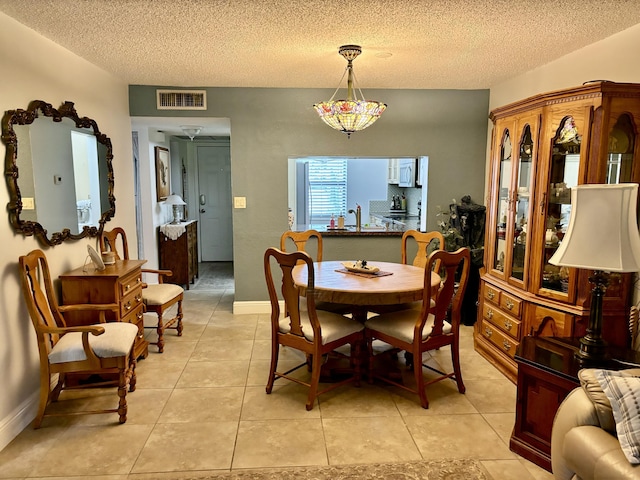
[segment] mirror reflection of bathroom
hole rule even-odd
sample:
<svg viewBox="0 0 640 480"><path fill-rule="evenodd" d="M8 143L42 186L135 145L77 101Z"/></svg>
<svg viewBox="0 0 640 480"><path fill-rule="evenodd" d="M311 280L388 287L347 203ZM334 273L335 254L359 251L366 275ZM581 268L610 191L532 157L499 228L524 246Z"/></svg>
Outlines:
<svg viewBox="0 0 640 480"><path fill-rule="evenodd" d="M82 231L84 226L97 226L101 216L100 193L97 144L95 136L75 131L71 131L71 137L73 161L74 181L77 213L78 231Z"/></svg>

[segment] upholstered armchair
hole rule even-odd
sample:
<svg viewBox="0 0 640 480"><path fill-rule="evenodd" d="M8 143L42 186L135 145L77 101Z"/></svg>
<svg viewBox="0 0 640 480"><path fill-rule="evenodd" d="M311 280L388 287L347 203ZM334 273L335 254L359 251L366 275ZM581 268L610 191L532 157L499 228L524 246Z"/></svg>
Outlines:
<svg viewBox="0 0 640 480"><path fill-rule="evenodd" d="M640 437L639 421L636 400L640 398L640 377L640 368L607 373L608 379L597 369L584 369L579 372L581 386L574 389L565 399L557 411L552 430L551 447L552 470L556 480L567 480L640 479L640 464L632 464L630 459L635 462L640 461L640 445L637 441ZM607 391L603 390L601 381L607 386ZM618 419L613 415L616 409L618 413Z"/></svg>

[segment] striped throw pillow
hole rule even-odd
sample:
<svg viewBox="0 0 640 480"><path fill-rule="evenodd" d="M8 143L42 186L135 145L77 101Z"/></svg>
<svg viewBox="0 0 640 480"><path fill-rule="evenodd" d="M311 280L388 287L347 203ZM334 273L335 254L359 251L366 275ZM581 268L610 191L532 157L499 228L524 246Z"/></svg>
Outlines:
<svg viewBox="0 0 640 480"><path fill-rule="evenodd" d="M616 425L616 430L621 447L626 457L631 464L640 464L640 377L631 376L622 372L605 370L596 370L594 373L604 392L611 404Z"/></svg>

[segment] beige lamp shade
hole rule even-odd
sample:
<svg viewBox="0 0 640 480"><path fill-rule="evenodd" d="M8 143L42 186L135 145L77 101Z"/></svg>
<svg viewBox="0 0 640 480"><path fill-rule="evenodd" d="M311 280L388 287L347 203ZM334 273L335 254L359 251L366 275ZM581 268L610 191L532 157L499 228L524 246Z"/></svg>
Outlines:
<svg viewBox="0 0 640 480"><path fill-rule="evenodd" d="M559 247L548 262L555 265L611 272L640 272L640 236L638 229L636 212L637 208L638 184L589 184L572 187L571 192L572 209L567 231Z"/></svg>

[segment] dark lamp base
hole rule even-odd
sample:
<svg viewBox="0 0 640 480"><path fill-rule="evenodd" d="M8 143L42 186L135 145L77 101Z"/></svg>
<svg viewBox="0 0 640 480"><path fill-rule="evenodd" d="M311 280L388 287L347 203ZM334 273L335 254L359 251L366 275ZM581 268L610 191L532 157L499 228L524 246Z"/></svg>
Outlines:
<svg viewBox="0 0 640 480"><path fill-rule="evenodd" d="M582 361L591 363L592 362L597 362L606 360L610 357L607 351L607 343L600 338L591 338L588 334L586 336L580 339L580 348L575 354L576 357Z"/></svg>

